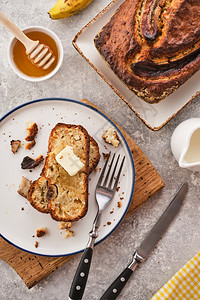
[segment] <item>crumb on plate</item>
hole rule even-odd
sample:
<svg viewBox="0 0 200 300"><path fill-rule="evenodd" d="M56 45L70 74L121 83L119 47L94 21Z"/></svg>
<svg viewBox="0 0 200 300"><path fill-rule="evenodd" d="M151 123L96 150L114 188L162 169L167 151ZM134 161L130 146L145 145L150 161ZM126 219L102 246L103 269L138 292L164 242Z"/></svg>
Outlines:
<svg viewBox="0 0 200 300"><path fill-rule="evenodd" d="M44 159L43 155L40 155L38 158L34 159L28 156L26 156L24 157L22 162L21 164L21 168L24 169L30 169L34 168L40 164Z"/></svg>
<svg viewBox="0 0 200 300"><path fill-rule="evenodd" d="M114 128L111 128L107 129L103 135L102 136L102 137L105 141L106 142L112 145L114 146L112 147L118 147L120 143L119 137L118 137L117 133Z"/></svg>
<svg viewBox="0 0 200 300"><path fill-rule="evenodd" d="M35 140L32 141L27 143L25 147L26 150L30 150L31 149L35 146L36 142Z"/></svg>
<svg viewBox="0 0 200 300"><path fill-rule="evenodd" d="M64 234L63 238L72 237L74 236L74 232L68 229L65 230L65 236Z"/></svg>
<svg viewBox="0 0 200 300"><path fill-rule="evenodd" d="M25 198L27 198L29 189L30 189L31 183L31 181L25 177L23 175L19 186L19 187L17 191L19 194Z"/></svg>
<svg viewBox="0 0 200 300"><path fill-rule="evenodd" d="M10 144L11 146L11 151L15 154L18 150L20 146L21 142L20 140L11 140Z"/></svg>
<svg viewBox="0 0 200 300"><path fill-rule="evenodd" d="M38 132L38 125L35 123L33 123L26 128L28 134L26 138L24 139L27 141L33 141L35 138Z"/></svg>
<svg viewBox="0 0 200 300"><path fill-rule="evenodd" d="M70 229L72 226L72 222L67 222L61 221L60 223L59 221L58 228L62 230L63 229Z"/></svg>
<svg viewBox="0 0 200 300"><path fill-rule="evenodd" d="M118 201L119 202L117 202L119 209L122 205L121 201Z"/></svg>
<svg viewBox="0 0 200 300"><path fill-rule="evenodd" d="M44 236L47 232L47 231L46 227L41 228L37 229L36 234L36 235L38 238Z"/></svg>
<svg viewBox="0 0 200 300"><path fill-rule="evenodd" d="M109 153L106 153L102 152L104 159L107 159L109 157Z"/></svg>

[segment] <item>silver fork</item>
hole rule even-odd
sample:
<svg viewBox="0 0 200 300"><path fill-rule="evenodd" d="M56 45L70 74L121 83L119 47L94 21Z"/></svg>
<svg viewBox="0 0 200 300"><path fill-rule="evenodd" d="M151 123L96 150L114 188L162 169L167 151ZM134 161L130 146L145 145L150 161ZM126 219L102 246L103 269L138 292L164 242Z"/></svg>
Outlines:
<svg viewBox="0 0 200 300"><path fill-rule="evenodd" d="M109 177L115 157L115 153L113 156L109 167L106 174L106 169L109 159L111 152L109 154L99 178L95 191L95 197L97 204L98 210L95 218L93 224L92 229L89 233L89 240L81 259L74 277L71 287L69 295L69 300L78 300L82 299L86 284L89 272L93 251L95 239L98 237L98 230L100 223L102 213L104 209L113 198L116 190L119 178L121 173L125 158L125 155L123 158L117 174L115 175L116 170L119 160L120 156L119 154L113 169L112 174L109 180Z"/></svg>

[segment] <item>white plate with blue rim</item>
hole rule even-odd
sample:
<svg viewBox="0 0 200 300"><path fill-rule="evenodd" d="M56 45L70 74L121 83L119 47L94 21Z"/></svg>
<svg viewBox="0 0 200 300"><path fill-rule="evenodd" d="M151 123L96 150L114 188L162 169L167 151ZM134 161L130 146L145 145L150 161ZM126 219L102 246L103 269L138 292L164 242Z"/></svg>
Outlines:
<svg viewBox="0 0 200 300"><path fill-rule="evenodd" d="M103 212L102 219L96 244L101 242L112 233L114 229L118 226L125 215L131 202L133 194L135 179L135 173L134 164L131 152L127 143L123 135L111 120L101 112L93 107L81 102L73 100L60 98L49 98L47 99L40 99L26 103L17 107L9 112L0 119L0 136L1 140L0 147L1 180L0 199L0 236L15 246L23 250L37 255L54 256L58 256L71 255L83 251L88 240L88 234L91 229L93 221L97 211L97 208L94 196L95 188L104 160L102 153L114 152L123 156L125 155L125 161L122 173L119 181L118 188L113 199ZM39 155L46 156L48 145L48 140L51 129L59 122L70 124L79 124L85 127L88 132L98 143L101 156L97 172L93 172L90 176L89 183L88 212L83 218L76 222L73 222L71 230L75 233L73 237L64 238L65 231L58 228L59 223L51 218L49 214L40 213L29 204L28 200L19 195L17 192L22 176L32 181L38 178L42 169L43 163L31 171L21 169L21 162L26 155L36 159ZM36 140L36 145L30 150L26 150L24 146L25 142L27 122L36 122L39 128ZM116 130L121 142L117 149L108 144L102 139L102 135L110 126ZM10 140L21 140L22 148L21 146L15 155L11 152ZM35 231L42 227L47 227L47 233L42 237L38 238ZM117 204L121 201L121 207ZM34 246L38 241L38 247Z"/></svg>

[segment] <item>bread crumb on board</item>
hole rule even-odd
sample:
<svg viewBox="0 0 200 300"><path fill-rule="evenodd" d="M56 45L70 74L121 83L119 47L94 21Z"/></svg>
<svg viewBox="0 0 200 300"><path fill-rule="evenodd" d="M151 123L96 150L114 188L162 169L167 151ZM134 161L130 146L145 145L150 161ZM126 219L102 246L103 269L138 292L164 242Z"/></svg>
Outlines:
<svg viewBox="0 0 200 300"><path fill-rule="evenodd" d="M103 135L102 136L102 137L105 141L106 142L114 146L112 147L116 147L115 148L119 146L120 142L118 135L115 129L114 128L110 128L108 129L107 129Z"/></svg>

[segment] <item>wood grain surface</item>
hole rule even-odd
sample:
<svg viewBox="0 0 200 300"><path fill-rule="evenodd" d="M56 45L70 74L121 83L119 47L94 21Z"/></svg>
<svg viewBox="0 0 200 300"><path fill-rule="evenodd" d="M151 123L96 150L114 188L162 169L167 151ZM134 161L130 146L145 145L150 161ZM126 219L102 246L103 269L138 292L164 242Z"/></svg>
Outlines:
<svg viewBox="0 0 200 300"><path fill-rule="evenodd" d="M41 280L57 269L68 261L73 256L56 257L52 257L40 256L28 253L21 250L8 243L8 242L1 238L0 239L0 258L9 264L18 274L29 288L33 287L36 284ZM135 166L135 187L133 196L132 201L129 208L125 218L129 216L137 209L148 200L163 187L164 187L164 183L160 176L152 164L145 155L139 147L129 135L115 122L118 127L125 137L128 143L132 153ZM81 101L95 107L91 102L86 99L82 99Z"/></svg>

